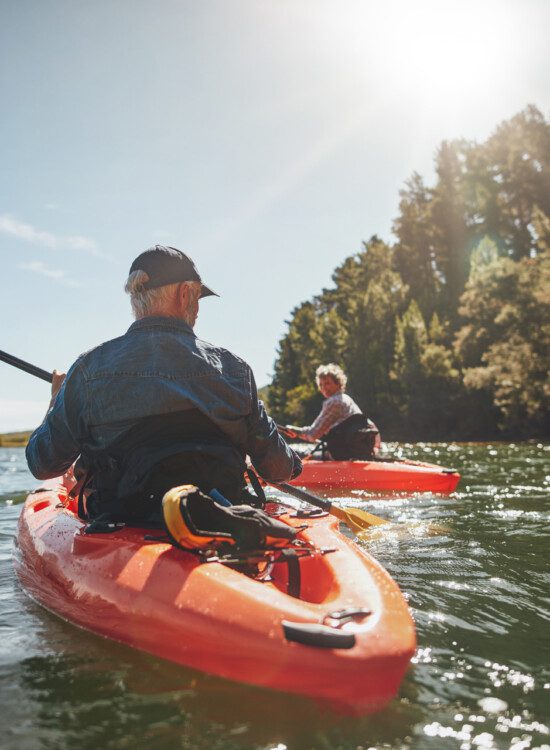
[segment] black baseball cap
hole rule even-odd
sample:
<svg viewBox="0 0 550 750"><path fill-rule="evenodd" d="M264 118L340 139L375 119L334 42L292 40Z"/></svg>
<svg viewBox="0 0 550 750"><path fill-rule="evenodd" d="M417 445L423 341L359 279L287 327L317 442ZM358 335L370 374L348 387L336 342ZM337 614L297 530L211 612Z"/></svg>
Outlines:
<svg viewBox="0 0 550 750"><path fill-rule="evenodd" d="M155 245L139 255L132 264L129 273L140 270L144 271L149 276L149 280L143 285L143 289L151 289L184 281L199 281L202 285L201 298L209 296L220 296L203 283L194 263L185 253L173 247L160 245Z"/></svg>

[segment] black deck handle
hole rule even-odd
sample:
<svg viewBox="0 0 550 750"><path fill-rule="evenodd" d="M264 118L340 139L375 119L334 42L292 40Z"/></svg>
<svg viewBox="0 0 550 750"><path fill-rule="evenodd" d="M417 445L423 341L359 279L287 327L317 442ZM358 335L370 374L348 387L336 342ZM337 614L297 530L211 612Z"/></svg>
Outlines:
<svg viewBox="0 0 550 750"><path fill-rule="evenodd" d="M346 632L324 625L313 623L306 623L292 622L283 620L282 624L285 637L288 641L299 643L304 645L323 648L340 649L349 649L354 647L356 642L355 634Z"/></svg>

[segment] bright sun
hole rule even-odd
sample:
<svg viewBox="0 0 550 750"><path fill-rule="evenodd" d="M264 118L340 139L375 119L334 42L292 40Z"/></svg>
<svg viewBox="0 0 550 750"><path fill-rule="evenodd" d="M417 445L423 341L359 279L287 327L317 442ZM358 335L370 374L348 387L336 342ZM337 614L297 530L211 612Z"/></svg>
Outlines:
<svg viewBox="0 0 550 750"><path fill-rule="evenodd" d="M462 101L481 101L495 93L495 88L506 86L506 76L513 68L515 26L518 22L517 8L504 0L413 0L386 0L385 4L363 0L340 5L341 10L330 17L331 31L326 35L327 50L333 58L339 57L348 67L351 62L356 76L372 86L391 92L390 97L407 97L421 106L428 102L433 106L457 105Z"/></svg>
<svg viewBox="0 0 550 750"><path fill-rule="evenodd" d="M453 3L437 2L409 3L388 35L388 48L392 57L386 57L387 70L395 84L399 84L400 88L444 100L456 97L493 82L500 73L506 53L506 37L491 32L493 25L490 18L484 18L488 7L479 2L475 14L470 14L465 4L457 7Z"/></svg>

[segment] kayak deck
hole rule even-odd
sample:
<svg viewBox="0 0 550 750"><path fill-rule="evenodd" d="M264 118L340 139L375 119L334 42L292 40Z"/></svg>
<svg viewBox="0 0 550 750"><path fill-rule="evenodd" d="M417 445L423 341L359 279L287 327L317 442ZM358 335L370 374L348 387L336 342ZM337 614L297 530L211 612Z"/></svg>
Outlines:
<svg viewBox="0 0 550 750"><path fill-rule="evenodd" d="M330 703L346 713L365 713L380 709L394 697L415 649L415 630L409 609L396 583L380 565L339 531L337 520L329 516L305 519L281 516L294 526L308 525L299 534L300 539L315 546L317 552L298 558L299 595L287 593L290 585L296 589L296 570L290 575L291 564L275 563L264 581L216 561L207 562L162 540L147 538L147 530L127 527L110 534L84 534L85 525L67 505L67 491L61 484L29 495L20 517L13 563L22 586L31 597L59 616L86 629L168 660L236 681L299 694Z"/></svg>
<svg viewBox="0 0 550 750"><path fill-rule="evenodd" d="M432 464L407 460L393 461L374 460L370 461L341 461L312 459L303 461L303 470L299 477L292 481L292 484L308 488L323 487L345 490L365 490L387 492L425 492L448 493L454 491L460 479L460 474L454 470Z"/></svg>

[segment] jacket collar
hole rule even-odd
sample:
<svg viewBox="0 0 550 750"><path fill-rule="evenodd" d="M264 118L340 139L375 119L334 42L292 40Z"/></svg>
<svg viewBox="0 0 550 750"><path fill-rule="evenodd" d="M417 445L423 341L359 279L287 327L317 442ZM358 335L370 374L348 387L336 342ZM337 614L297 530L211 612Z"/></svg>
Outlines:
<svg viewBox="0 0 550 750"><path fill-rule="evenodd" d="M194 335L193 329L182 319L172 317L156 316L151 316L137 320L129 327L128 332L151 329L177 330L183 333Z"/></svg>

